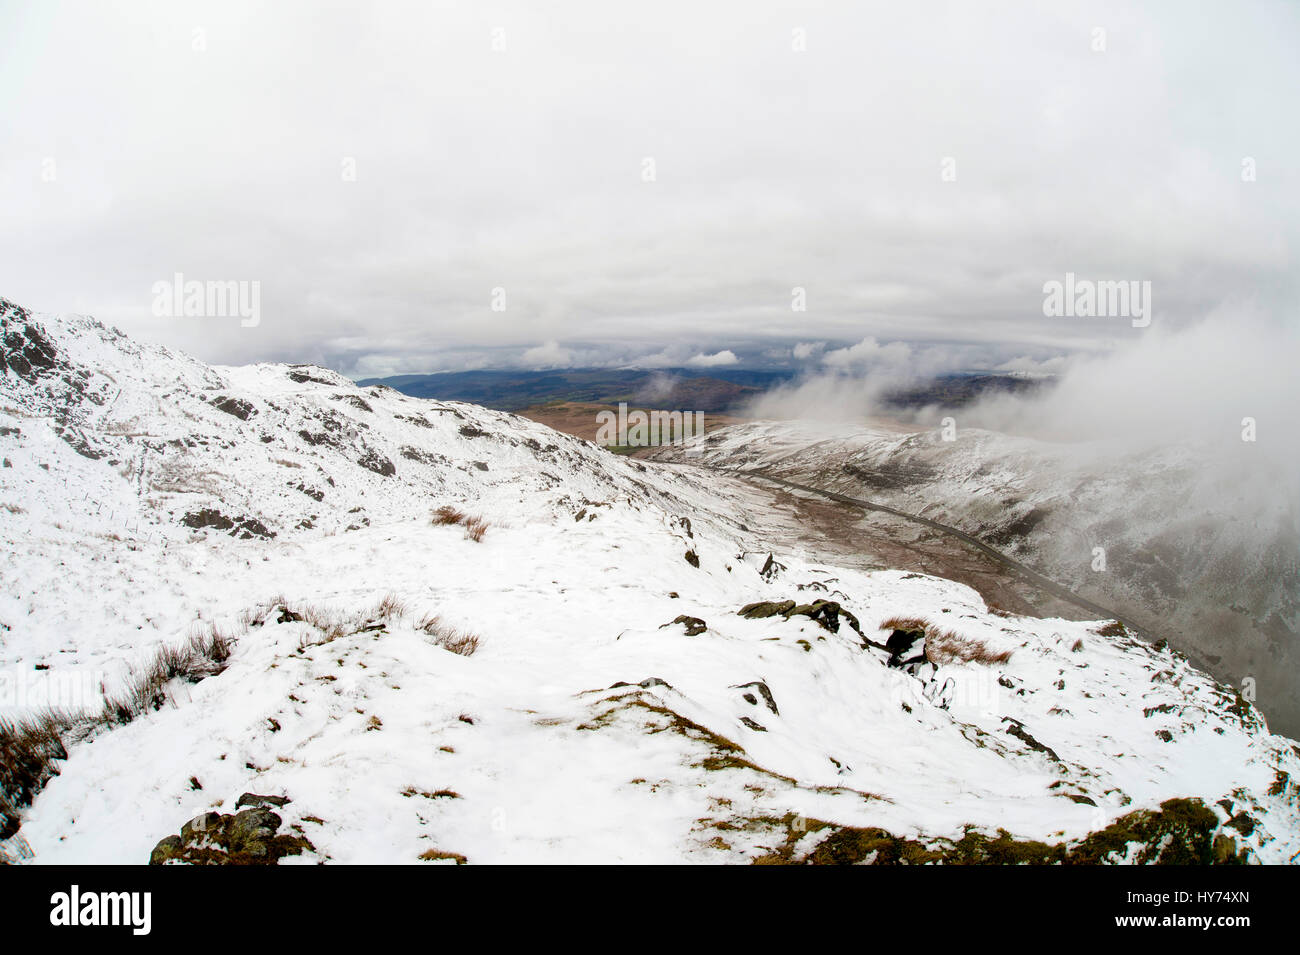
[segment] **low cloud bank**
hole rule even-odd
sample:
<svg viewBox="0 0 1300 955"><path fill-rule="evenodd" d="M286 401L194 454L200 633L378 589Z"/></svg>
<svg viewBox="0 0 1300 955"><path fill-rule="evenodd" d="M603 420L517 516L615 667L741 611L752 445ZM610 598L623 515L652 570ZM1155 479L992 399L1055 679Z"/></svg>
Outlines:
<svg viewBox="0 0 1300 955"><path fill-rule="evenodd" d="M933 406L906 413L887 406L888 393L967 367L968 354L938 345L913 346L866 339L851 347L828 351L812 346L800 346L813 368L809 375L752 401L747 411L755 417L844 423L878 415L926 427L937 426L943 416L953 415L958 428L979 428L1083 447L1098 455L1186 447L1196 468L1205 469L1207 486L1227 486L1239 481L1245 497L1258 493L1290 502L1292 514L1300 513L1300 448L1294 438L1300 406L1300 377L1294 369L1300 356L1300 329L1248 308L1224 306L1194 324L1162 328L1159 323L1109 353L1040 358L1025 356L1007 362L998 370L1025 375L1049 373L1056 377L1040 389L1024 393L991 393L963 409Z"/></svg>

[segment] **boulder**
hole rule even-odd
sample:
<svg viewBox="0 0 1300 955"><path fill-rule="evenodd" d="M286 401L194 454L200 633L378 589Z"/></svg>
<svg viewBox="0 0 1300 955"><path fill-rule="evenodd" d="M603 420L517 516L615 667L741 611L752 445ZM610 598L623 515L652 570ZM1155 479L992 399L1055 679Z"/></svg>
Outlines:
<svg viewBox="0 0 1300 955"><path fill-rule="evenodd" d="M280 816L268 809L262 808L249 808L236 813L230 821L227 830L227 846L231 852L245 851L252 855L265 854L265 845L261 846L261 852L256 851L257 845L274 836L282 821Z"/></svg>
<svg viewBox="0 0 1300 955"><path fill-rule="evenodd" d="M703 633L708 629L707 623L700 618L686 615L679 615L673 621L660 626L661 629L678 624L684 625L686 635L693 636Z"/></svg>
<svg viewBox="0 0 1300 955"><path fill-rule="evenodd" d="M182 840L179 836L169 835L158 842L150 855L149 865L162 865L179 856L183 848Z"/></svg>
<svg viewBox="0 0 1300 955"><path fill-rule="evenodd" d="M272 807L279 808L291 801L287 796L262 795L245 792L237 799L236 808L241 809L245 807Z"/></svg>

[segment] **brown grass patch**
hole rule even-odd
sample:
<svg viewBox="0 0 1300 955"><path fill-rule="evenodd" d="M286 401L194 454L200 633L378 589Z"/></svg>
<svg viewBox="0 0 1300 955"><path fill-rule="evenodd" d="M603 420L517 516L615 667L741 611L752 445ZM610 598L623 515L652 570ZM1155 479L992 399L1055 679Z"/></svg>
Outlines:
<svg viewBox="0 0 1300 955"><path fill-rule="evenodd" d="M457 865L462 865L467 864L467 858L461 854L434 849L430 849L420 854L418 858L422 861L455 861Z"/></svg>
<svg viewBox="0 0 1300 955"><path fill-rule="evenodd" d="M417 625L417 629L428 635L435 644L451 652L464 656L472 656L479 646L480 638L476 635L449 625L436 616L426 616Z"/></svg>
<svg viewBox="0 0 1300 955"><path fill-rule="evenodd" d="M441 526L462 525L465 530L465 538L480 543L490 524L480 516L472 516L450 505L443 505L434 511L430 522L435 526Z"/></svg>
<svg viewBox="0 0 1300 955"><path fill-rule="evenodd" d="M67 758L62 736L77 719L53 708L12 721L0 718L0 840L7 839L19 831L22 807L28 806L50 777L57 774L53 761ZM0 849L0 865L8 860Z"/></svg>
<svg viewBox="0 0 1300 955"><path fill-rule="evenodd" d="M177 646L165 645L158 647L151 659L141 668L130 668L124 689L115 695L106 694L102 712L90 721L110 725L125 725L146 711L161 709L168 701L164 687L178 677L194 683L223 672L230 656L233 639L212 623L204 629L197 630L183 643Z"/></svg>
<svg viewBox="0 0 1300 955"><path fill-rule="evenodd" d="M400 618L406 614L406 606L395 594L389 593L380 599L373 612L373 617L380 619L387 619Z"/></svg>
<svg viewBox="0 0 1300 955"><path fill-rule="evenodd" d="M1003 664L1009 661L1013 652L1009 650L995 650L982 640L962 636L951 630L940 630L934 628L927 630L925 649L927 658L936 664L965 663L976 663L986 665Z"/></svg>
<svg viewBox="0 0 1300 955"><path fill-rule="evenodd" d="M928 631L932 625L925 619L913 617L895 616L887 619L880 624L880 630L902 630L906 632L921 631Z"/></svg>
<svg viewBox="0 0 1300 955"><path fill-rule="evenodd" d="M441 526L461 524L467 519L467 515L462 511L450 505L443 505L433 512L431 523L435 526Z"/></svg>

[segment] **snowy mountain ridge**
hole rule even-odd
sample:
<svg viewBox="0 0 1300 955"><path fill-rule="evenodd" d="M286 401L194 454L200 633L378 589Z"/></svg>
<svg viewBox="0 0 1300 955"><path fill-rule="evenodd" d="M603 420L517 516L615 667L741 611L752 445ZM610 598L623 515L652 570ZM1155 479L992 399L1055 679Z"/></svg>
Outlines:
<svg viewBox="0 0 1300 955"><path fill-rule="evenodd" d="M1166 647L1148 645L1105 621L1041 620L995 613L971 587L921 574L836 568L806 549L774 550L764 528L773 496L725 474L621 458L521 418L464 404L413 399L309 366L211 367L76 316L36 315L0 300L0 537L0 662L14 719L52 702L92 712L140 679L154 655L196 634L224 634L229 652L205 670L168 676L137 712L76 725L40 785L0 793L7 820L0 854L32 863L221 861L226 856L290 862L1295 862L1300 848L1300 749L1270 732L1255 709ZM459 520L430 521L440 507L486 522L479 540Z"/></svg>
<svg viewBox="0 0 1300 955"><path fill-rule="evenodd" d="M1228 683L1253 682L1266 713L1282 728L1300 727L1300 515L1293 510L1285 477L1272 470L1249 443L1227 443L1227 451L1185 445L1141 446L1121 441L1077 443L1051 442L963 427L946 440L941 430L895 430L789 422L751 422L723 429L691 448L691 461L718 468L766 474L888 506L950 525L997 548L1078 593L1164 636ZM654 455L662 460L681 460L681 450L667 447Z"/></svg>

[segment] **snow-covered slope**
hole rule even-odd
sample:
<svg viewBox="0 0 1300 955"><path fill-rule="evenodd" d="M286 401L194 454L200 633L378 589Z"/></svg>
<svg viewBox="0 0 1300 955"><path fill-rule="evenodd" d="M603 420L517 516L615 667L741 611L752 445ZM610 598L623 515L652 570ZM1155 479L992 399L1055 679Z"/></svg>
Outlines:
<svg viewBox="0 0 1300 955"><path fill-rule="evenodd" d="M207 671L171 679L128 718L82 720L66 732L67 757L21 813L21 829L0 847L35 862L146 862L158 842L209 810L232 815L245 792L287 798L274 812L297 846L282 862L587 861L1141 861L1159 853L1286 863L1300 853L1300 751L1269 732L1256 711L1175 653L1136 641L1115 626L997 615L969 587L925 575L836 569L807 551L768 553L762 523L771 500L750 486L708 471L628 460L511 415L354 386L323 369L274 365L220 369L130 340L86 318L29 315L4 302L0 494L0 661L11 714L32 713L46 700L91 713L139 679L159 649L215 629L231 636L231 654ZM928 635L902 654L885 649L895 616L925 618ZM481 540L429 517L446 504L487 521ZM478 638L475 652L447 637L452 629Z"/></svg>
<svg viewBox="0 0 1300 955"><path fill-rule="evenodd" d="M1120 442L1052 443L972 428L956 429L946 441L942 429L915 432L794 422L753 422L717 431L692 450L690 460L713 467L757 471L930 518L973 535L1085 596L1166 637L1234 686L1251 680L1262 708L1276 724L1294 732L1300 729L1300 524L1284 475L1273 472L1252 444L1240 442L1207 458L1208 450L1189 446L1137 447ZM681 449L668 448L658 455L667 461L682 457ZM1240 455L1240 460L1222 460L1223 453Z"/></svg>

